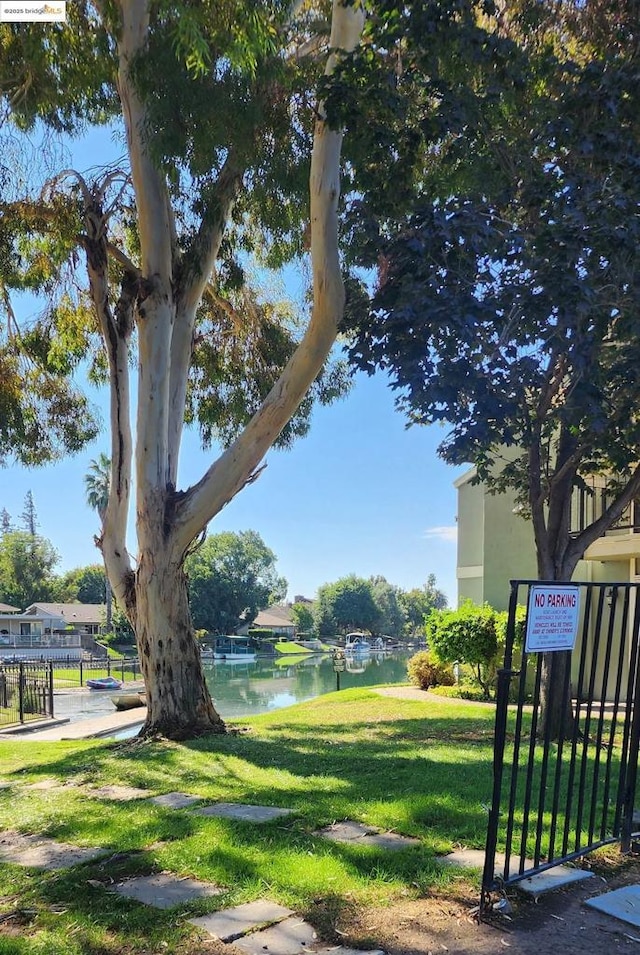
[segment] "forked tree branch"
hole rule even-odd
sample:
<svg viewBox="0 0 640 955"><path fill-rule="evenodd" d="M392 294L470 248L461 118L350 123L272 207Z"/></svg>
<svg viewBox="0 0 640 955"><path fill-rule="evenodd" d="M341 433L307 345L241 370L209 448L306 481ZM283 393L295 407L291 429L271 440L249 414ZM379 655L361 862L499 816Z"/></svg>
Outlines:
<svg viewBox="0 0 640 955"><path fill-rule="evenodd" d="M241 489L258 467L263 457L297 409L330 352L344 308L344 293L338 249L338 205L340 189L340 164L342 133L328 128L323 105L319 103L312 154L310 179L311 253L313 280L313 306L311 320L302 341L287 364L280 378L241 435L207 472L199 483L189 490L176 504L175 547L182 553L211 518ZM325 73L331 74L343 53L353 51L359 42L364 25L364 11L360 2L348 4L333 0L331 50Z"/></svg>

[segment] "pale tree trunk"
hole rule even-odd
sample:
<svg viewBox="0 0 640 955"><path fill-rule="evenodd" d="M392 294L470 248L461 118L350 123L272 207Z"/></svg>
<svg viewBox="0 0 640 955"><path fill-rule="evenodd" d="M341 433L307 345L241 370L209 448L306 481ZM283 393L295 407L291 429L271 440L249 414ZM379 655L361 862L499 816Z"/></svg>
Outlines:
<svg viewBox="0 0 640 955"><path fill-rule="evenodd" d="M147 114L130 76L130 66L146 46L149 27L149 0L120 0L120 20L118 86L127 135L140 236L140 269L130 264L128 278L135 287L135 314L139 344L137 430L134 456L128 426L127 323L118 324L105 305L106 268L100 259L90 271L92 291L107 346L111 379L112 481L101 546L115 595L134 628L149 705L142 735L184 739L207 732L225 732L224 723L214 709L204 678L199 648L192 628L183 562L191 544L226 503L254 477L265 454L299 406L333 346L344 307L344 294L338 250L338 211L342 133L328 128L321 103L318 107L310 176L311 247L314 298L311 320L304 338L278 381L242 434L193 488L178 494L176 480L195 313L218 253L233 200L243 178L231 155L218 180L216 195L196 237L194 260L177 268L175 223L165 180L151 158L145 136ZM353 51L365 26L362 3L334 0L329 58L325 72L332 72L343 51ZM136 468L136 521L138 560L135 570L126 552L125 540L132 457ZM129 304L124 287L121 301L125 314Z"/></svg>

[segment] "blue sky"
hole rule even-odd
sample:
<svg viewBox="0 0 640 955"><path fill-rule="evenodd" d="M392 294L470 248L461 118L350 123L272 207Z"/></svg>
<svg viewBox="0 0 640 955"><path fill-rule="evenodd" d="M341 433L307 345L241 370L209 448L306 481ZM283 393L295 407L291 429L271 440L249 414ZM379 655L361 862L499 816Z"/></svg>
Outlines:
<svg viewBox="0 0 640 955"><path fill-rule="evenodd" d="M449 467L438 458L436 450L445 433L439 426L406 428L403 416L395 410L393 395L384 377L359 375L349 396L330 407L315 408L310 434L287 452L270 451L266 459L268 466L258 480L239 494L210 525L209 533L255 529L278 557L277 570L288 579L290 600L298 593L313 598L319 586L351 573L366 577L377 573L405 589L423 585L431 572L453 605L456 600L455 492L452 483L463 470ZM107 432L95 443L78 456L42 469L24 469L14 465L0 472L0 503L16 521L23 509L26 492L32 490L42 535L50 539L60 555L57 573L101 559L92 539L98 530L97 518L84 501L84 478L90 462L100 451L110 452ZM117 158L122 150L107 131L98 131L85 140L68 143L70 165L80 171ZM183 489L198 480L213 458L216 451L202 452L195 432L185 432L179 481ZM289 269L286 290L296 299L295 274ZM106 396L93 391L94 402L103 408L106 422ZM134 538L128 544L135 557Z"/></svg>
<svg viewBox="0 0 640 955"><path fill-rule="evenodd" d="M266 456L267 467L258 480L240 493L210 525L209 531L256 529L278 557L278 570L289 581L289 595L314 596L318 586L353 572L366 577L377 573L405 589L422 585L431 572L453 603L456 596L455 492L452 483L461 470L449 467L437 458L436 448L444 433L437 427L404 427L404 417L394 409L392 393L383 378L359 376L349 396L331 407L315 408L310 434L288 451L272 451ZM39 532L52 541L60 555L59 572L100 560L92 538L98 529L97 518L84 501L84 477L91 459L109 448L107 433L78 456L41 469L25 469L15 465L0 471L0 503L17 521L28 489L33 493L40 525ZM195 432L185 433L180 474L182 488L198 480L215 452L202 452Z"/></svg>

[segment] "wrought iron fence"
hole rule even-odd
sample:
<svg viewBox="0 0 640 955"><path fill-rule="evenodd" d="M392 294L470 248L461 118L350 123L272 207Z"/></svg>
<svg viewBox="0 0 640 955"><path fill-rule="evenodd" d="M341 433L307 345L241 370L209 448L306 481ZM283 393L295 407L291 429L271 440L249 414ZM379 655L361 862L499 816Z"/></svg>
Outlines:
<svg viewBox="0 0 640 955"><path fill-rule="evenodd" d="M55 677L56 686L71 685L84 686L86 679L92 677L113 676L124 681L129 678L136 680L142 676L139 660L135 658L124 658L116 659L100 657L91 657L78 660L56 660L55 665L56 672ZM68 674L68 679L65 675L66 670Z"/></svg>
<svg viewBox="0 0 640 955"><path fill-rule="evenodd" d="M494 790L488 828L481 910L490 911L490 893L566 861L574 860L603 845L620 841L623 851L630 849L640 734L640 708L637 704L640 685L640 585L633 583L580 583L572 585L579 594L578 638L560 686L553 691L561 694L565 724L554 738L547 727L539 731L543 653L527 653L516 642L516 604L530 604L529 591L541 582L512 581L504 667L499 672L494 753ZM552 668L566 653L552 653Z"/></svg>
<svg viewBox="0 0 640 955"><path fill-rule="evenodd" d="M23 724L27 722L53 716L53 668L50 662L45 663L27 662L22 661L15 663L0 663L0 725Z"/></svg>

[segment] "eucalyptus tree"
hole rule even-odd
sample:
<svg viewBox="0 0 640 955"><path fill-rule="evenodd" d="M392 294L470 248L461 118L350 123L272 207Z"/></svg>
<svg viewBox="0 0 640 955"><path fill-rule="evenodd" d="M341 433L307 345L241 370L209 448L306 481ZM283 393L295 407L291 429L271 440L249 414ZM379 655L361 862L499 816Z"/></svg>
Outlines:
<svg viewBox="0 0 640 955"><path fill-rule="evenodd" d="M424 96L458 105L459 127L456 135L441 135L432 116L411 123L415 152L426 156L424 172L405 179L407 198L395 210L363 182L353 216L361 237L357 265L377 268L377 286L370 299L362 286L351 315L354 337L350 355L357 368L388 370L401 407L412 423L442 422L451 426L439 452L450 463L472 462L490 490L514 489L523 515L533 522L541 579L569 580L585 551L621 514L640 489L640 341L638 319L640 311L640 131L637 77L637 16L631 4L594 0L585 3L520 3L494 10L495 35L488 46L478 42L478 54L437 69L418 36L403 57L405 71L431 69ZM594 474L610 477L608 505L584 527L571 527L571 494ZM544 661L544 704L541 727L557 737L563 722L548 653ZM560 687L569 664L564 654L555 672ZM412 160L407 149L398 159Z"/></svg>
<svg viewBox="0 0 640 955"><path fill-rule="evenodd" d="M63 168L35 189L13 179L3 192L0 267L5 334L3 362L17 352L47 375L41 418L52 417L56 447L27 442L35 457L80 446L95 429L68 375L87 359L91 378L106 380L110 388L111 462L109 496L99 543L116 599L134 628L146 684L148 715L142 732L178 738L225 729L207 691L190 617L183 564L188 551L222 507L259 475L265 453L277 441L285 443L306 429L310 395L331 399L343 387L340 375L324 368L342 315L344 298L337 239L342 132L329 122L314 89L359 43L365 17L361 1L330 4L288 0L161 2L157 0L87 0L67 5L67 25L0 24L0 51L10 67L0 82L4 105L15 130L53 129L74 134L95 123L108 123L127 153L122 162L89 174ZM311 259L312 304L303 330L283 322L278 304L248 284L248 261L255 257L267 268L308 252ZM178 464L185 420L199 426L205 442L219 437L227 447L192 487L178 489ZM45 316L18 336L11 291L21 289L50 296ZM15 420L13 430L0 426L3 442L18 451L26 430L27 411L14 396L21 381L17 367L7 390ZM135 476L136 557L128 554L125 538ZM131 427L131 366L137 364L135 435Z"/></svg>

